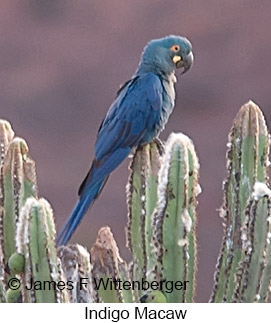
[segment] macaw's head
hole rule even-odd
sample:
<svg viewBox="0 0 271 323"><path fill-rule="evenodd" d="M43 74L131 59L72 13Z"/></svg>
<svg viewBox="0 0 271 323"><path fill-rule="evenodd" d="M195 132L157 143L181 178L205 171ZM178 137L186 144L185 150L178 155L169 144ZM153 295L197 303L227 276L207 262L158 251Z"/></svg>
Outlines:
<svg viewBox="0 0 271 323"><path fill-rule="evenodd" d="M162 74L169 74L177 69L182 68L182 74L189 70L193 63L193 59L192 46L188 39L178 36L169 36L167 37L150 41L145 47L141 57L141 63L140 61L139 71L148 72L152 71L157 73L162 72Z"/></svg>

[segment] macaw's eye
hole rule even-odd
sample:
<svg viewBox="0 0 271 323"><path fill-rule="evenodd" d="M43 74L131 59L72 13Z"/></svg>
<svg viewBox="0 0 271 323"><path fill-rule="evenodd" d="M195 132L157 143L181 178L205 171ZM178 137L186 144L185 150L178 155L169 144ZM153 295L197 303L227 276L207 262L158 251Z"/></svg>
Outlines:
<svg viewBox="0 0 271 323"><path fill-rule="evenodd" d="M171 50L171 51L175 52L179 52L180 50L180 46L178 45L174 45L170 48Z"/></svg>

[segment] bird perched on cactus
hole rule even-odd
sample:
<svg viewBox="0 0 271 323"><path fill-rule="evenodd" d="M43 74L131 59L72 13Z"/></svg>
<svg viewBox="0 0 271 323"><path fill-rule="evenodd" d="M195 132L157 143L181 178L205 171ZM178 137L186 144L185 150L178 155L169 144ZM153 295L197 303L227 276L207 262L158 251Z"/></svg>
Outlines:
<svg viewBox="0 0 271 323"><path fill-rule="evenodd" d="M123 85L118 92L116 97L102 123L98 132L95 147L95 156L90 169L86 177L79 188L79 198L70 216L59 235L57 240L58 244L66 244L77 227L85 213L99 195L107 180L111 172L126 158L133 148L141 144L148 143L158 136L163 129L174 107L175 96L174 85L176 81L175 73L176 69L182 68L182 74L189 70L193 62L193 56L191 43L185 38L178 36L169 36L164 38L150 41L144 49L141 58L138 68L132 78Z"/></svg>

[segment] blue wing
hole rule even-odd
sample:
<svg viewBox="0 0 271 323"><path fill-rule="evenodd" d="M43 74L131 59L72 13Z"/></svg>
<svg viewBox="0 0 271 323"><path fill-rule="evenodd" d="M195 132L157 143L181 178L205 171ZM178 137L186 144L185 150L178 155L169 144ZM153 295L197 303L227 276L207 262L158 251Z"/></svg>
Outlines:
<svg viewBox="0 0 271 323"><path fill-rule="evenodd" d="M98 133L95 145L95 158L93 166L90 172L81 186L79 194L84 194L85 189L97 179L109 175L125 158L129 153L131 149L141 143L147 133L150 136L155 133L155 127L160 120L162 109L162 99L163 88L159 77L152 73L149 73L133 79L120 91L116 99L113 103L101 125Z"/></svg>
<svg viewBox="0 0 271 323"><path fill-rule="evenodd" d="M161 117L163 98L163 88L159 77L152 73L148 73L135 77L126 83L124 87L119 91L117 96L101 125L97 137L95 147L95 157L90 170L79 189L79 199L70 217L61 232L57 240L61 244L65 244L69 239L89 207L98 196L102 189L109 175L127 156L130 152L132 148L144 142L145 138L152 139L155 135L155 130Z"/></svg>

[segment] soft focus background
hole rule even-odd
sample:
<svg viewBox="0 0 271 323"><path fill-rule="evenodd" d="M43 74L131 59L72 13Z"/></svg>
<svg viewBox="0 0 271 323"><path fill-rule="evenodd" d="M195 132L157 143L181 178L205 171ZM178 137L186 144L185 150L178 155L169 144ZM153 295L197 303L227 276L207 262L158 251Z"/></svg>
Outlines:
<svg viewBox="0 0 271 323"><path fill-rule="evenodd" d="M193 138L200 160L200 181L203 191L199 198L198 242L199 246L199 268L197 288L197 301L206 302L210 296L216 261L222 237L222 225L217 210L222 204L222 182L226 174L225 159L227 136L233 120L241 105L252 99L262 108L270 128L271 114L271 63L271 0L186 1L182 0L117 0L73 0L0 0L0 117L10 121L17 135L26 138L32 156L36 162L40 195L48 199L53 206L58 230L70 213L77 198L77 190L88 170L93 156L93 148L98 128L111 103L120 84L130 78L137 66L142 49L149 40L172 34L187 36L192 42L195 56L195 66L185 75L180 77L176 85L177 99L175 111L161 137L165 140L172 131L181 131ZM71 240L91 247L101 226L110 225L121 250L122 257L129 260L130 254L125 246L126 206L125 186L128 174L128 160L112 174L99 199L83 221Z"/></svg>

